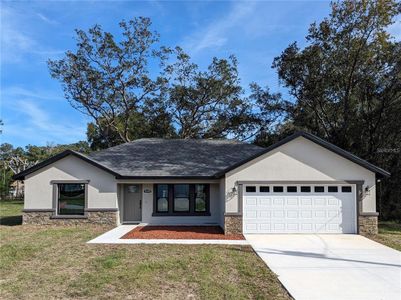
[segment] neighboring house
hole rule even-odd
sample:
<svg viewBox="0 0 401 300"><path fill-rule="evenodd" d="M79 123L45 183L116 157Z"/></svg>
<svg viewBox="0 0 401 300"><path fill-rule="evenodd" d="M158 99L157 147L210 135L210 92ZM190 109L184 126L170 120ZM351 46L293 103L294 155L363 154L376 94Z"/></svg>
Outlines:
<svg viewBox="0 0 401 300"><path fill-rule="evenodd" d="M9 196L13 198L23 197L24 193L24 184L20 181L16 180L11 183L9 187Z"/></svg>
<svg viewBox="0 0 401 300"><path fill-rule="evenodd" d="M24 224L54 224L99 223L113 225L138 222L151 224L200 225L218 224L228 233L377 233L376 194L376 179L391 174L311 134L299 132L267 148L230 140L201 140L141 139L87 155L67 150L14 176L25 183Z"/></svg>

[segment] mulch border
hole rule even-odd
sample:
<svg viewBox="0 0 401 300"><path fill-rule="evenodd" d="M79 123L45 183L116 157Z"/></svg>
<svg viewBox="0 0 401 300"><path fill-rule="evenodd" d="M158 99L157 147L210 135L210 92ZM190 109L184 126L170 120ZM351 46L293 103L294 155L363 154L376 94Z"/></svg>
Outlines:
<svg viewBox="0 0 401 300"><path fill-rule="evenodd" d="M182 240L186 239L191 240L245 240L244 236L240 234L225 235L223 230L218 226L177 226L169 225L163 226L147 225L145 226L138 226L121 237L121 239L172 239Z"/></svg>

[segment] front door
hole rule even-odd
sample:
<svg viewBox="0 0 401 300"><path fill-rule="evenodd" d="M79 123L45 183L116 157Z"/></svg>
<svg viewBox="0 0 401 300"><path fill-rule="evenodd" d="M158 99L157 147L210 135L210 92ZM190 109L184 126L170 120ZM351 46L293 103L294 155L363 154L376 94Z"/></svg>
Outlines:
<svg viewBox="0 0 401 300"><path fill-rule="evenodd" d="M131 185L126 185L124 191L124 198L123 211L124 209L123 218L123 222L140 222L142 219L141 207L142 205L142 186L137 184Z"/></svg>

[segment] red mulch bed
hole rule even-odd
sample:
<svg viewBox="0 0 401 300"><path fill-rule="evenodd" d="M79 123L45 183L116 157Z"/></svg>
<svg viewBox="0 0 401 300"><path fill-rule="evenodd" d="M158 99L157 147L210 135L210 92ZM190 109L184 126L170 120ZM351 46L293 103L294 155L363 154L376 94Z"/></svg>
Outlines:
<svg viewBox="0 0 401 300"><path fill-rule="evenodd" d="M204 239L227 240L245 240L244 236L240 234L234 235L225 235L222 229L218 226L138 226L123 236L122 239Z"/></svg>

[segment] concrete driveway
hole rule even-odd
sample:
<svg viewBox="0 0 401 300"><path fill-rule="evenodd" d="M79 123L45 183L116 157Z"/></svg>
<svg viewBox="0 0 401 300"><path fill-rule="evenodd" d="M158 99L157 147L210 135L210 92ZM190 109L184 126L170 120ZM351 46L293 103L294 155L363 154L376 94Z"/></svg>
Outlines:
<svg viewBox="0 0 401 300"><path fill-rule="evenodd" d="M351 299L355 300L362 299L401 300L401 252L395 250L358 235L298 235L294 234L278 235L265 235L253 234L245 236L254 249L272 271L278 275L279 279L293 297L297 300L308 299Z"/></svg>

